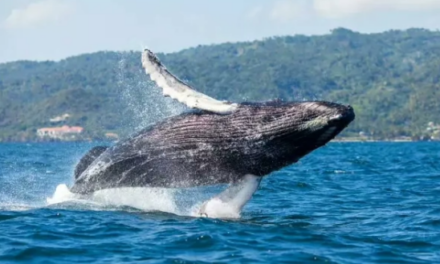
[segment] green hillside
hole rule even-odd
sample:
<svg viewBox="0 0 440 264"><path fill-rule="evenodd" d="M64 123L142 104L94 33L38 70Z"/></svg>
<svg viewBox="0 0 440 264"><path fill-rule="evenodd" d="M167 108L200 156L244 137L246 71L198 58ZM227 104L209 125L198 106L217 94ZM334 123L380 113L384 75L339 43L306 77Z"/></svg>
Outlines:
<svg viewBox="0 0 440 264"><path fill-rule="evenodd" d="M352 104L358 117L345 134L357 134L362 131L377 138L388 138L400 136L422 136L430 134L426 129L428 122L440 125L440 33L421 29L412 29L404 31L390 31L378 34L362 34L340 28L327 35L274 37L259 41L201 46L170 54L158 54L171 71L201 91L217 98L238 101L259 101L279 98L287 100L327 100ZM162 98L142 71L139 52L99 52L72 57L58 62L40 62L22 61L0 64L0 141L21 140L36 140L36 128L54 126L48 119L67 113L72 116L64 123L85 127L85 138L101 139L107 131L126 135L154 121L182 110L180 106Z"/></svg>

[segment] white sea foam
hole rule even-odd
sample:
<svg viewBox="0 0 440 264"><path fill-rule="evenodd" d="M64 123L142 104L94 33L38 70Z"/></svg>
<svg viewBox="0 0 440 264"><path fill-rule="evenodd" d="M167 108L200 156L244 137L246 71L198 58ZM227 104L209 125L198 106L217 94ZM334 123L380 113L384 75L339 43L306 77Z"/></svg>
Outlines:
<svg viewBox="0 0 440 264"><path fill-rule="evenodd" d="M152 188L122 188L102 190L95 192L90 195L83 195L72 193L64 183L57 186L57 187L55 192L52 197L47 198L47 204L50 205L66 203L91 203L103 208L128 206L143 211L160 211L178 214L178 212L174 202L173 195L174 190L170 189Z"/></svg>
<svg viewBox="0 0 440 264"><path fill-rule="evenodd" d="M50 205L60 203L68 201L71 201L79 199L79 197L73 193L71 193L66 184L61 184L59 185L58 185L52 197L46 199L49 206Z"/></svg>
<svg viewBox="0 0 440 264"><path fill-rule="evenodd" d="M187 216L198 217L221 218L239 218L243 207L247 203L258 186L258 182L253 177L237 185L233 185L217 195L211 198L207 198L206 188L177 189L165 188L121 188L101 190L89 195L81 195L72 193L65 184L58 185L55 192L52 197L47 198L47 205L78 204L88 204L89 209L91 204L96 209L100 209L104 210L112 208L129 207L148 212L157 211Z"/></svg>
<svg viewBox="0 0 440 264"><path fill-rule="evenodd" d="M117 189L112 189L97 191L92 196L93 201L112 206L129 206L144 211L160 211L169 213L180 214L180 212L175 203L174 194L175 190L171 189L157 188L119 188Z"/></svg>
<svg viewBox="0 0 440 264"><path fill-rule="evenodd" d="M13 211L17 212L21 211L25 211L36 208L34 207L24 203L19 204L17 203L6 203L4 202L0 204L0 211Z"/></svg>

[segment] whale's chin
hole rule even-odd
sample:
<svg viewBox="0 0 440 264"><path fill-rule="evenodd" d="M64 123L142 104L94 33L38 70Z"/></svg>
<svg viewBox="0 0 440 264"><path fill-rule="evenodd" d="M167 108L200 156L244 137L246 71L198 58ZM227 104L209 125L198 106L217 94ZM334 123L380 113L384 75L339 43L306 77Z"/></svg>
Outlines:
<svg viewBox="0 0 440 264"><path fill-rule="evenodd" d="M335 133L337 129L337 127L333 126L329 126L331 127L326 128L322 134L321 134L317 140L318 144L325 144L332 140L335 136Z"/></svg>

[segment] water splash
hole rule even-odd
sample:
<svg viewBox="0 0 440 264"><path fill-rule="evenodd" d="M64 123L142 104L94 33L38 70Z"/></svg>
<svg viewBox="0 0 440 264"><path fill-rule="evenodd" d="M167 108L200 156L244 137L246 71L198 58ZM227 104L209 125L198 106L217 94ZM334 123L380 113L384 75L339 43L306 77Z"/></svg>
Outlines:
<svg viewBox="0 0 440 264"><path fill-rule="evenodd" d="M59 184L53 196L47 199L47 204L50 205L68 203L66 204L79 203L90 203L98 207L130 207L144 211L160 211L169 213L180 214L175 204L173 197L174 190L170 189L156 188L127 188L109 189L98 191L90 195L83 195L72 193L65 184Z"/></svg>
<svg viewBox="0 0 440 264"><path fill-rule="evenodd" d="M247 203L260 182L253 179L238 185L229 187L218 195L212 195L219 192L219 186L194 188L175 189L169 188L121 188L101 190L89 195L83 195L72 193L65 184L58 185L55 192L52 197L47 198L47 205L52 206L75 208L84 208L98 210L113 210L117 208L124 208L128 207L147 212L159 211L184 216L218 218L240 218L243 206Z"/></svg>
<svg viewBox="0 0 440 264"><path fill-rule="evenodd" d="M128 55L130 54L122 52L120 61L118 63L118 85L121 91L122 100L126 105L128 109L127 110L131 113L129 123L130 128L132 132L140 130L168 117L182 113L186 109L184 105L180 104L169 98L164 97L160 88L156 87L154 83L150 81L140 67L135 67L129 64Z"/></svg>

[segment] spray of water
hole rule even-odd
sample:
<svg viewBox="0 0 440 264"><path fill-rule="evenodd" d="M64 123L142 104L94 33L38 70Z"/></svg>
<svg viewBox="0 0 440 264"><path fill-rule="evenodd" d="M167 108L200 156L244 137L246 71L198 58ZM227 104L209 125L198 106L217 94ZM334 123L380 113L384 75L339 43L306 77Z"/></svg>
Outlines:
<svg viewBox="0 0 440 264"><path fill-rule="evenodd" d="M125 53L121 53L121 58L118 63L118 85L121 92L122 100L126 105L128 111L131 113L129 122L131 131L138 131L168 117L182 113L186 109L183 105L176 102L169 98L164 97L161 90L156 87L139 67L133 67L129 63L128 56L131 54Z"/></svg>
<svg viewBox="0 0 440 264"><path fill-rule="evenodd" d="M52 197L47 198L47 205L53 206L92 210L114 210L120 208L132 208L146 212L159 211L185 216L219 218L239 218L243 207L249 200L257 188L260 180L255 177L247 179L239 184L231 186L220 192L219 186L215 187L207 187L180 189L158 188L123 188L100 190L88 195L83 195L71 193L68 187L63 184L59 185Z"/></svg>

